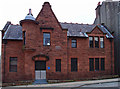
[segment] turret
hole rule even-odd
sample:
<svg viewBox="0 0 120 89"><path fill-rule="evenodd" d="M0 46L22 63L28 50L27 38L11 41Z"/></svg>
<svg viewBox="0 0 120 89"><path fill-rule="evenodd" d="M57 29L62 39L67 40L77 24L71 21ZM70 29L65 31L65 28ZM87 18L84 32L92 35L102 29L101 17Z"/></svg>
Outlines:
<svg viewBox="0 0 120 89"><path fill-rule="evenodd" d="M39 22L35 21L35 18L33 16L32 11L33 10L29 9L29 12L25 18L25 19L20 21L20 23L21 27L23 23L26 22L32 22L37 24Z"/></svg>

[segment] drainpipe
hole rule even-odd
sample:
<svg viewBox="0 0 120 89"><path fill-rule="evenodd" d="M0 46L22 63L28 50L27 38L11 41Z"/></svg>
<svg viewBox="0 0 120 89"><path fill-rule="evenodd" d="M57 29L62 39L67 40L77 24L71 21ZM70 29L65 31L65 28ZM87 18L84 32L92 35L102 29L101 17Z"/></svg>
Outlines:
<svg viewBox="0 0 120 89"><path fill-rule="evenodd" d="M112 49L112 40L113 42L112 38L110 38L111 48L111 76L113 73L113 68L112 63L113 65L112 56L113 58L112 52L113 54Z"/></svg>
<svg viewBox="0 0 120 89"><path fill-rule="evenodd" d="M67 37L67 79L69 79L69 37Z"/></svg>

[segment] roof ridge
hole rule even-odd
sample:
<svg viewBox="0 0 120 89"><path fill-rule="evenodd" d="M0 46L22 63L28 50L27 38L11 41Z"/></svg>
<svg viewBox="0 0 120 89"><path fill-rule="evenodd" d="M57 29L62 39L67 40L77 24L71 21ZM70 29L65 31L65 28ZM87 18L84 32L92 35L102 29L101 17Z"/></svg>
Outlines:
<svg viewBox="0 0 120 89"><path fill-rule="evenodd" d="M66 24L73 24L84 25L94 25L96 24L91 24L85 23L87 24L82 23L78 23L68 22L61 22L59 23Z"/></svg>

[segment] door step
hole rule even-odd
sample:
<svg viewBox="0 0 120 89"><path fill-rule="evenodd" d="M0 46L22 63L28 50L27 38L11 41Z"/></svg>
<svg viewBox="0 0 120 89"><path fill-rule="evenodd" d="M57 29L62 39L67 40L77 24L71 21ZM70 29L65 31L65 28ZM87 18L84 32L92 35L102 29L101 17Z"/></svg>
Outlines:
<svg viewBox="0 0 120 89"><path fill-rule="evenodd" d="M33 84L47 84L47 83L46 79L38 79L34 81Z"/></svg>

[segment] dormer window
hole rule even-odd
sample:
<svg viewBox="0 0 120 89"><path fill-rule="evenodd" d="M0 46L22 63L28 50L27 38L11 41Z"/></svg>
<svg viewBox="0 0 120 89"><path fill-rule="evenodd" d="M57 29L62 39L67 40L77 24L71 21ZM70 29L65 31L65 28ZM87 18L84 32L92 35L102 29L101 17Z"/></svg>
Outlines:
<svg viewBox="0 0 120 89"><path fill-rule="evenodd" d="M45 46L49 46L50 44L50 33L43 33L43 45Z"/></svg>
<svg viewBox="0 0 120 89"><path fill-rule="evenodd" d="M100 37L100 48L104 48L104 37Z"/></svg>
<svg viewBox="0 0 120 89"><path fill-rule="evenodd" d="M89 47L92 48L93 48L93 37L89 37Z"/></svg>
<svg viewBox="0 0 120 89"><path fill-rule="evenodd" d="M99 37L94 37L95 41L95 48L99 48Z"/></svg>

